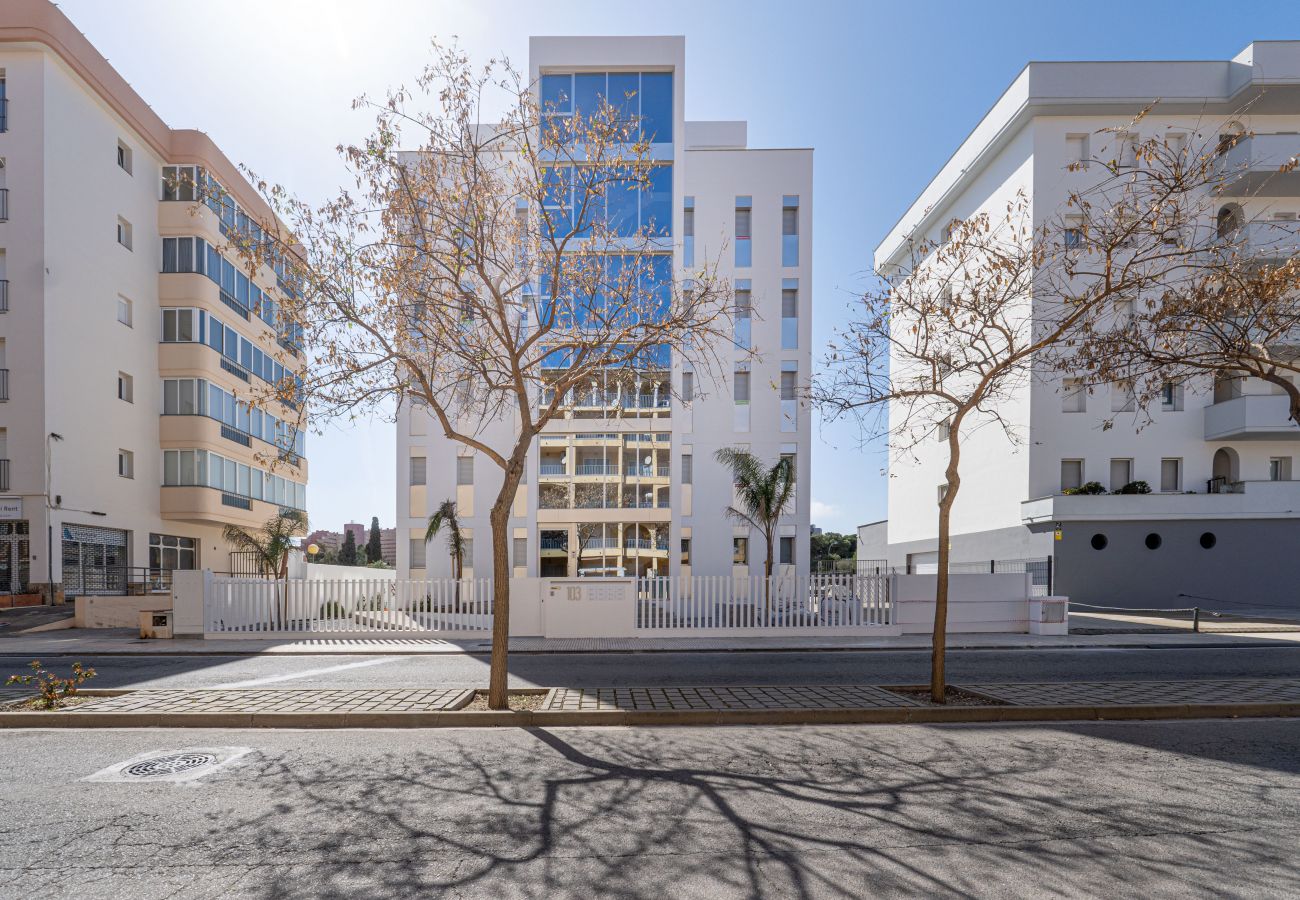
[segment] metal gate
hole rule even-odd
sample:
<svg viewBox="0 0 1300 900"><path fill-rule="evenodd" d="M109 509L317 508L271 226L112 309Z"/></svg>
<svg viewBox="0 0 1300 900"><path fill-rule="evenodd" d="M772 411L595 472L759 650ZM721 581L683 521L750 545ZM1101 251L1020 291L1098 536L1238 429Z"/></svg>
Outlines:
<svg viewBox="0 0 1300 900"><path fill-rule="evenodd" d="M65 524L62 529L62 583L65 594L70 596L125 594L128 574L128 532L124 530L93 526Z"/></svg>

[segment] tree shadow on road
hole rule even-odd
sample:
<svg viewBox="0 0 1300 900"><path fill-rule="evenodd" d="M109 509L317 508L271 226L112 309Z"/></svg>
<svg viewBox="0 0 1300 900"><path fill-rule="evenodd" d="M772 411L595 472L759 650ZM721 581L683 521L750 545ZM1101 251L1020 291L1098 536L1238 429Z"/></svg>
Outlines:
<svg viewBox="0 0 1300 900"><path fill-rule="evenodd" d="M396 753L381 749L388 732L375 732L376 751L347 761L267 752L256 765L254 814L221 823L210 836L215 843L239 848L254 868L239 889L261 896L383 897L413 895L553 897L988 895L1132 894L1153 885L1194 893L1212 891L1235 861L1250 860L1230 886L1239 896L1275 890L1295 877L1294 845L1284 849L1278 835L1291 831L1276 806L1249 810L1209 792L1179 789L1161 753L1127 759L1124 777L1102 773L1077 741L1051 740L1059 731L985 731L979 743L954 729L535 729L521 742L520 732L469 730L430 733L427 752Z"/></svg>

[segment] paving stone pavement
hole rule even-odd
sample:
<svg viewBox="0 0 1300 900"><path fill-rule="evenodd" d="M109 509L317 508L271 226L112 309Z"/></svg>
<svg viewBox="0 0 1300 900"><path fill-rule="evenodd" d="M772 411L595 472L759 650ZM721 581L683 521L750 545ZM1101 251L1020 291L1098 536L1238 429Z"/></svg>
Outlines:
<svg viewBox="0 0 1300 900"><path fill-rule="evenodd" d="M1017 706L1076 706L1116 705L1262 703L1300 702L1300 679L1258 679L1248 680L1077 682L1073 683L1031 683L965 684L961 686Z"/></svg>
<svg viewBox="0 0 1300 900"><path fill-rule="evenodd" d="M921 704L912 699L870 686L756 686L751 687L607 688L556 688L551 692L542 708L546 710L585 711L707 710L842 709L915 707Z"/></svg>
<svg viewBox="0 0 1300 900"><path fill-rule="evenodd" d="M201 713L376 712L438 711L453 709L462 704L470 691L459 689L316 689L304 690L282 689L211 689L141 690L113 697L96 697L90 702L69 708L68 712Z"/></svg>

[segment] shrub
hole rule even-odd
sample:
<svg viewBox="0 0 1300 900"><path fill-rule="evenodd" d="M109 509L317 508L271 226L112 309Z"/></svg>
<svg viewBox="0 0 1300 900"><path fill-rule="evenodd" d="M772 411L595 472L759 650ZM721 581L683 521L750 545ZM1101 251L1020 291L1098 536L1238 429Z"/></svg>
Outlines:
<svg viewBox="0 0 1300 900"><path fill-rule="evenodd" d="M1145 480L1137 480L1127 483L1120 488L1114 493L1121 494L1148 494L1152 492L1150 485Z"/></svg>
<svg viewBox="0 0 1300 900"><path fill-rule="evenodd" d="M325 603L320 607L319 616L322 619L332 619L347 618L347 613L343 606L337 601L330 601Z"/></svg>
<svg viewBox="0 0 1300 900"><path fill-rule="evenodd" d="M1067 495L1098 495L1106 493L1106 488L1100 483L1095 481L1091 481L1074 488L1065 489L1063 493Z"/></svg>
<svg viewBox="0 0 1300 900"><path fill-rule="evenodd" d="M35 660L28 664L35 674L27 675L12 675L5 681L6 685L21 684L27 685L36 684L39 694L37 702L41 708L49 710L57 708L63 700L76 694L79 688L83 683L96 675L94 669L84 668L80 662L73 662L71 669L71 675L67 678L60 678L44 668L40 660Z"/></svg>

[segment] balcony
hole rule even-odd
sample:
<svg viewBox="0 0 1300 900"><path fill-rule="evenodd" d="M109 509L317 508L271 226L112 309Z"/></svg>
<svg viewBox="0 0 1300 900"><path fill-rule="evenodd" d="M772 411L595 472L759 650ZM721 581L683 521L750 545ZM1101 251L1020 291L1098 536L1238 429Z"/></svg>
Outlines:
<svg viewBox="0 0 1300 900"><path fill-rule="evenodd" d="M640 465L633 465L625 466L625 474L627 477L644 478L667 478L670 474L670 467L665 465L658 466Z"/></svg>
<svg viewBox="0 0 1300 900"><path fill-rule="evenodd" d="M1231 235L1230 239L1241 247L1241 253L1245 256L1264 261L1269 260L1281 261L1300 254L1300 221L1294 220L1252 221L1242 226Z"/></svg>
<svg viewBox="0 0 1300 900"><path fill-rule="evenodd" d="M6 279L0 279L0 314L9 312L9 281Z"/></svg>
<svg viewBox="0 0 1300 900"><path fill-rule="evenodd" d="M566 466L563 462L553 463L543 462L539 464L539 474L544 477L567 476Z"/></svg>
<svg viewBox="0 0 1300 900"><path fill-rule="evenodd" d="M584 462L580 461L577 465L576 470L576 474L580 476L613 476L619 474L618 464L601 462Z"/></svg>
<svg viewBox="0 0 1300 900"><path fill-rule="evenodd" d="M261 527L282 508L274 503L231 494L216 488L201 486L161 486L160 491L161 516L164 520L178 521L201 525L217 525L232 524L255 529Z"/></svg>
<svg viewBox="0 0 1300 900"><path fill-rule="evenodd" d="M1300 197L1300 169L1281 174L1279 170L1287 161L1300 153L1300 134L1259 134L1242 138L1218 159L1219 171L1230 178L1220 191L1225 196L1247 196Z"/></svg>
<svg viewBox="0 0 1300 900"><path fill-rule="evenodd" d="M1024 501L1021 505L1022 522L1033 531L1049 531L1059 522L1151 521L1233 519L1277 519L1300 518L1300 481L1248 481L1234 483L1232 492L1214 493L1156 493L1145 495L1056 495Z"/></svg>
<svg viewBox="0 0 1300 900"><path fill-rule="evenodd" d="M1283 394L1253 394L1240 396L1206 406L1204 412L1204 440L1209 441L1242 440L1300 440L1300 428L1289 417L1289 398Z"/></svg>
<svg viewBox="0 0 1300 900"><path fill-rule="evenodd" d="M10 459L0 459L0 492L6 492L10 490Z"/></svg>

